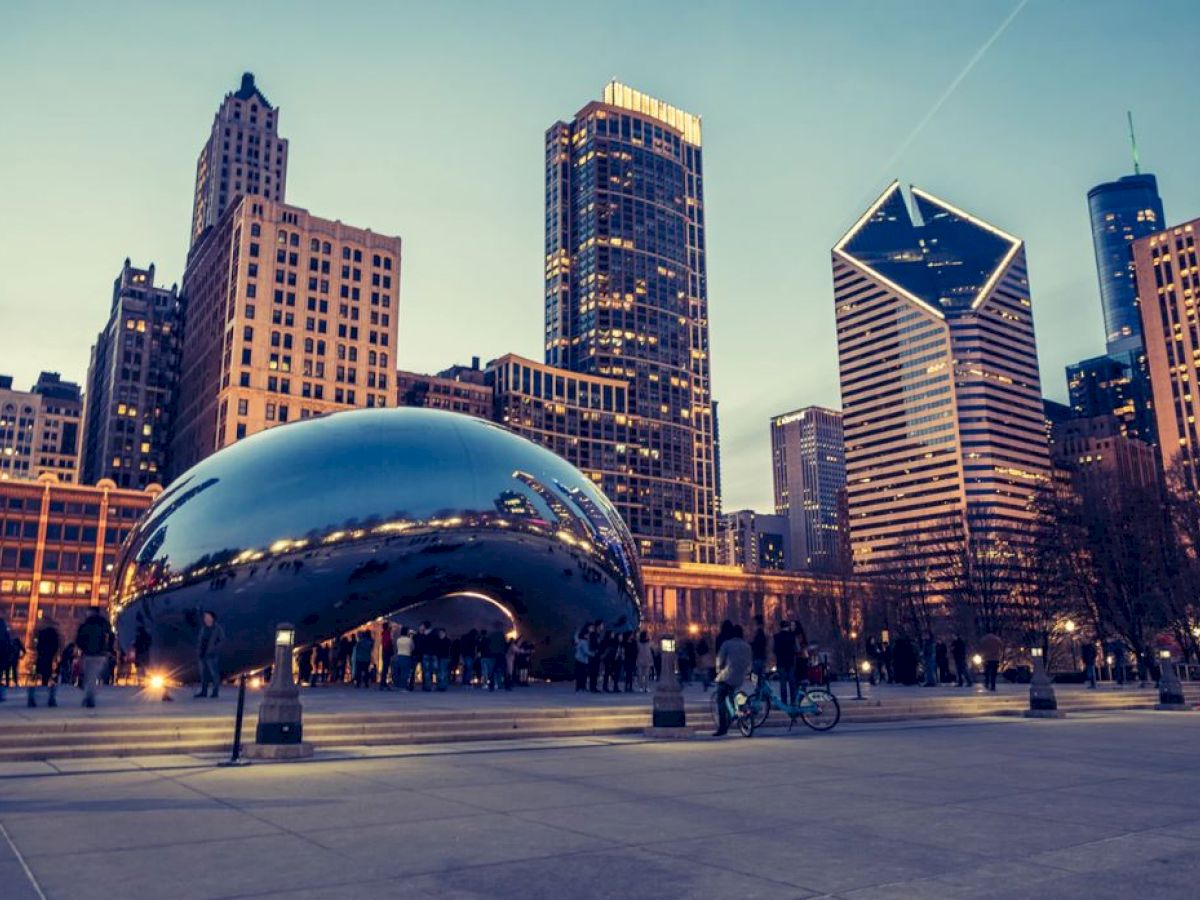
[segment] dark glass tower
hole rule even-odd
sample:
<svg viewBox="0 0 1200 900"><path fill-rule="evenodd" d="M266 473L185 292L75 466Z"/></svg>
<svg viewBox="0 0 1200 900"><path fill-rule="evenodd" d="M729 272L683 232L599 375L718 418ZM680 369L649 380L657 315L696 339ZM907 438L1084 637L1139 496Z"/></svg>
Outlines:
<svg viewBox="0 0 1200 900"><path fill-rule="evenodd" d="M644 557L715 562L716 540L716 499L713 416L710 390L701 137L701 119L614 81L605 87L603 100L587 103L570 122L556 122L546 133L545 352L548 364L587 374L621 379L629 382L634 442L629 454L632 494L628 522Z"/></svg>
<svg viewBox="0 0 1200 900"><path fill-rule="evenodd" d="M1107 350L1110 355L1141 351L1142 346L1142 329L1138 311L1131 249L1133 240L1162 229L1164 220L1163 209L1154 175L1138 173L1096 186L1088 192L1088 203L1106 333Z"/></svg>
<svg viewBox="0 0 1200 900"><path fill-rule="evenodd" d="M1108 362L1102 358L1084 361L1068 368L1067 378L1071 387L1073 407L1085 416L1114 415L1121 421L1124 433L1156 444L1156 430L1133 267L1132 244L1134 240L1160 230L1164 221L1163 208L1154 175L1137 172L1097 186L1088 191L1089 211L1105 326ZM1079 383L1090 382L1107 384L1111 398L1099 397L1092 391L1092 398L1103 401L1093 408L1080 408ZM1123 378L1113 372L1117 367L1126 369Z"/></svg>

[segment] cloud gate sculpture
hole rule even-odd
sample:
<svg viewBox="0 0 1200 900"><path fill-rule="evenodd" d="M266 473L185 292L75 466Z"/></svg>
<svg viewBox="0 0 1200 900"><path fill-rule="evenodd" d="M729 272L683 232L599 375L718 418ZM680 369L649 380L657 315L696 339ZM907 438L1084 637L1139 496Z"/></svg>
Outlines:
<svg viewBox="0 0 1200 900"><path fill-rule="evenodd" d="M287 620L295 626L297 645L329 639L382 616L395 615L399 621L430 620L456 634L475 626L517 633L534 644L534 668L556 678L571 670L571 634L585 619L636 625L641 614L641 583L634 541L612 505L587 477L553 453L492 423L451 412L404 408L350 411L273 428L224 449L187 471L159 496L121 550L114 576L115 620L121 646L131 647L139 624L152 635L155 661L185 679L196 673L195 642L202 611L213 609L227 632L221 667L228 674L270 664L274 624Z"/></svg>

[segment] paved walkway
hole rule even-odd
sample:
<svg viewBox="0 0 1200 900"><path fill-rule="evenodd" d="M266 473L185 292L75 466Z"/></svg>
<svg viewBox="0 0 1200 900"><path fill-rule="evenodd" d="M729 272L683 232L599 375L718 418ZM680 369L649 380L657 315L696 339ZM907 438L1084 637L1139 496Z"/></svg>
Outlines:
<svg viewBox="0 0 1200 900"><path fill-rule="evenodd" d="M851 898L1174 898L1194 896L1200 873L1200 773L1195 764L1200 714L1124 712L1056 720L988 719L844 726L829 734L662 743L596 738L439 749L403 757L202 769L6 778L0 784L0 884L4 900L287 898L406 897L477 898L642 898L685 897L794 898L820 896Z"/></svg>

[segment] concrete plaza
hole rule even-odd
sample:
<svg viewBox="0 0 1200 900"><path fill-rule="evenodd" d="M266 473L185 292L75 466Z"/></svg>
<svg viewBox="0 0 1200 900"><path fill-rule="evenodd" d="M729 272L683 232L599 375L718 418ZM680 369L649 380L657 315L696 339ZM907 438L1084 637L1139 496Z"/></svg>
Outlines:
<svg viewBox="0 0 1200 900"><path fill-rule="evenodd" d="M483 897L562 898L763 897L995 898L1004 897L1170 898L1195 896L1200 870L1200 769L1195 765L1200 715L1130 711L1078 714L1062 721L1001 718L844 725L832 733L655 743L622 736L377 748L356 758L223 769L203 765L164 769L156 759L80 760L70 774L40 774L11 765L0 779L0 894L5 898L208 898Z"/></svg>

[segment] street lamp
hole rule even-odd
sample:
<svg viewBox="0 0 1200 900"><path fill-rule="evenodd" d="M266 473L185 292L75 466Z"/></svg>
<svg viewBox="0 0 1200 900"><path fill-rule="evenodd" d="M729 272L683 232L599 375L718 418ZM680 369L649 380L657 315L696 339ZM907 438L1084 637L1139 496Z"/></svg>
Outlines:
<svg viewBox="0 0 1200 900"><path fill-rule="evenodd" d="M1030 652L1033 664L1033 672L1030 685L1030 708L1024 712L1025 717L1040 718L1062 718L1066 714L1059 710L1052 682L1044 667L1043 647L1031 647Z"/></svg>
<svg viewBox="0 0 1200 900"><path fill-rule="evenodd" d="M863 700L857 655L857 642L858 632L855 630L850 630L852 662L852 667L854 672L856 693L855 700Z"/></svg>
<svg viewBox="0 0 1200 900"><path fill-rule="evenodd" d="M1064 624L1064 629L1067 634L1072 658L1072 672L1078 669L1076 650L1076 640L1075 633L1077 629L1077 625L1072 619L1068 619Z"/></svg>
<svg viewBox="0 0 1200 900"><path fill-rule="evenodd" d="M676 659L676 641L674 635L666 635L661 638L660 646L662 659L660 676L657 682L652 702L652 725L644 732L650 737L678 739L691 737L692 731L687 727L683 696L675 671Z"/></svg>
<svg viewBox="0 0 1200 900"><path fill-rule="evenodd" d="M1184 698L1182 685L1174 668L1170 649L1164 648L1159 651L1160 661L1159 701L1155 706L1155 710L1179 711L1188 709Z"/></svg>
<svg viewBox="0 0 1200 900"><path fill-rule="evenodd" d="M255 744L247 748L247 756L260 759L294 759L313 756L312 744L302 742L302 705L299 698L299 689L293 678L292 669L295 628L289 622L276 625L275 638L275 655L271 680L260 705Z"/></svg>

